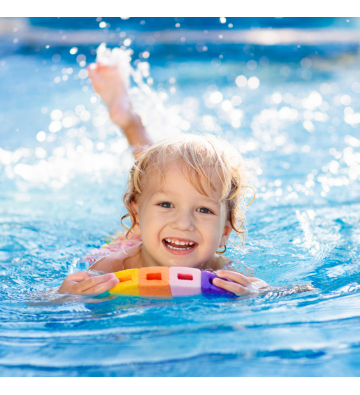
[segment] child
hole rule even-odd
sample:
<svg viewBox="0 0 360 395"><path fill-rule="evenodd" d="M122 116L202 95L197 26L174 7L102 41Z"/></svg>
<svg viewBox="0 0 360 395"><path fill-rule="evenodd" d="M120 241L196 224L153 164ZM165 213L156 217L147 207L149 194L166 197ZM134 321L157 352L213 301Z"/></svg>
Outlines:
<svg viewBox="0 0 360 395"><path fill-rule="evenodd" d="M110 117L123 131L134 151L135 163L130 171L127 190L123 198L124 204L133 223L127 233L127 238L134 234L141 238L141 243L121 251L112 253L100 259L91 266L91 270L109 274L102 276L92 276L86 271L80 272L67 276L59 290L60 293L86 294L98 294L107 291L116 285L119 281L113 272L131 268L139 268L149 266L179 266L215 270L218 277L234 281L230 282L218 278L213 281L214 285L239 295L266 287L266 283L254 277L247 277L237 272L225 270L221 270L229 260L216 250L225 248L232 229L240 236L244 236L245 206L244 198L248 187L244 162L240 154L227 143L213 136L203 136L186 134L168 138L153 145L138 115L133 111L122 76L116 66L96 64L89 67L89 74L95 90L101 97L109 109Z"/></svg>

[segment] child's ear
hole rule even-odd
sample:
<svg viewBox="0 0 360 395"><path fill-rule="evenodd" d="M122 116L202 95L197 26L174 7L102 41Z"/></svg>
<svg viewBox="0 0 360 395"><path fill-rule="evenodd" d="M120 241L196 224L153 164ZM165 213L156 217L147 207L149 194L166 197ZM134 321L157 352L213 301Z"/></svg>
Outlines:
<svg viewBox="0 0 360 395"><path fill-rule="evenodd" d="M130 204L135 215L135 225L133 229L135 234L138 236L141 236L139 221L139 207L137 203L133 202L130 203ZM133 222L133 218L132 221ZM131 224L133 225L133 223Z"/></svg>
<svg viewBox="0 0 360 395"><path fill-rule="evenodd" d="M231 224L229 220L227 220L224 227L223 234L221 238L220 245L219 243L219 248L220 248L224 247L228 240L230 236L232 229Z"/></svg>

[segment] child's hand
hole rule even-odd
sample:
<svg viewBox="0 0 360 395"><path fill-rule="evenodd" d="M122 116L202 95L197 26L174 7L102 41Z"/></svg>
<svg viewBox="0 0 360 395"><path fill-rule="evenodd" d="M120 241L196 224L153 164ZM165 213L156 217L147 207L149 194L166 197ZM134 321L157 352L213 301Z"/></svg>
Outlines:
<svg viewBox="0 0 360 395"><path fill-rule="evenodd" d="M90 294L100 294L109 290L118 284L119 280L114 273L109 273L103 276L97 276L91 277L87 271L82 271L70 275L66 277L58 292L64 294L66 293L71 294L89 295Z"/></svg>
<svg viewBox="0 0 360 395"><path fill-rule="evenodd" d="M265 288L269 285L262 280L254 277L246 277L240 273L226 270L220 270L216 272L217 276L234 281L234 283L223 280L216 278L213 280L213 284L237 295L242 295L248 293L260 293L261 288Z"/></svg>
<svg viewBox="0 0 360 395"><path fill-rule="evenodd" d="M111 65L106 65L98 63L94 63L88 66L88 72L94 88L109 109L109 115L112 121L122 129L130 145L134 147L142 146L146 146L152 143L152 142L142 124L140 117L133 110L125 83L122 75L117 66Z"/></svg>

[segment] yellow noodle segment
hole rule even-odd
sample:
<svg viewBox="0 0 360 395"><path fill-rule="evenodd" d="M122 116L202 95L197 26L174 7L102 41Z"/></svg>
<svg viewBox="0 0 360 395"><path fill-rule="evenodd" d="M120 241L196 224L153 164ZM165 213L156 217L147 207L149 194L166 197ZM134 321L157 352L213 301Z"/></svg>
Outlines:
<svg viewBox="0 0 360 395"><path fill-rule="evenodd" d="M113 294L126 295L131 295L140 296L139 289L139 269L128 269L114 273L120 281L116 286L109 290L109 293Z"/></svg>

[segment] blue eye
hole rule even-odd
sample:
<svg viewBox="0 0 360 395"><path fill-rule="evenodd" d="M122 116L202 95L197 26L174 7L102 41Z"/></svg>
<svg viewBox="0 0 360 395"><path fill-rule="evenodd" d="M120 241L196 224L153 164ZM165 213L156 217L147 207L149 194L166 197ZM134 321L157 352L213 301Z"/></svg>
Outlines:
<svg viewBox="0 0 360 395"><path fill-rule="evenodd" d="M163 202L159 204L161 207L168 208L172 208L173 206L171 203L167 202Z"/></svg>
<svg viewBox="0 0 360 395"><path fill-rule="evenodd" d="M197 211L202 213L207 214L212 213L210 210L204 207L202 207L197 210Z"/></svg>

